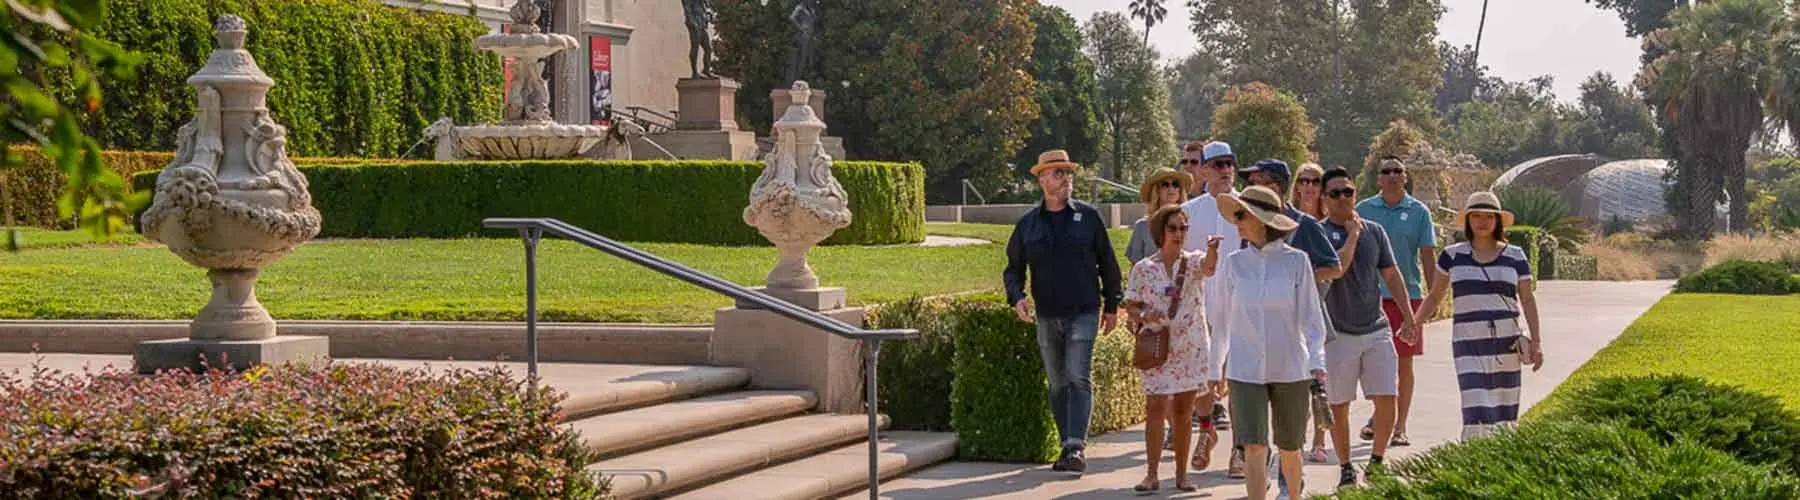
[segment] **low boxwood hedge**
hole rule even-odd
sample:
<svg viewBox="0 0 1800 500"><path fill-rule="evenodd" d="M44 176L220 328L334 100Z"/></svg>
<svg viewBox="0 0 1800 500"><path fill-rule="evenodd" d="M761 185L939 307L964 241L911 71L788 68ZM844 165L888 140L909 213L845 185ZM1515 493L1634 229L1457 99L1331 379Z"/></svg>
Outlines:
<svg viewBox="0 0 1800 500"><path fill-rule="evenodd" d="M1649 375L1605 378L1577 390L1561 405L1542 416L1548 420L1574 420L1616 424L1642 431L1666 444L1685 439L1729 453L1747 462L1775 466L1800 476L1800 416L1784 407L1775 397L1742 388L1709 382L1696 377L1681 375Z"/></svg>
<svg viewBox="0 0 1800 500"><path fill-rule="evenodd" d="M882 410L898 429L955 430L961 443L961 456L966 459L1038 462L1053 460L1058 449L1056 428L1049 412L1047 383L1036 343L1035 326L1019 321L1000 295L985 294L931 299L919 298L880 306L871 315L871 324L881 328L917 328L920 338L885 344L879 362ZM1120 331L1101 335L1096 344L1093 364L1094 410L1090 425L1090 436L1113 431L1144 422L1144 397L1138 371L1130 366L1131 339Z"/></svg>
<svg viewBox="0 0 1800 500"><path fill-rule="evenodd" d="M260 367L244 372L214 371L202 375L177 370L144 377L114 370L95 373L39 372L19 377L0 373L0 465L0 499L253 498L603 498L605 481L583 470L595 458L561 419L561 394L510 376L503 369L423 371L370 364Z"/></svg>
<svg viewBox="0 0 1800 500"><path fill-rule="evenodd" d="M1564 421L1535 422L1485 438L1441 446L1426 453L1389 462L1386 475L1372 475L1367 486L1339 489L1334 497L1341 500L1480 499L1569 498L1650 499L1681 498L1788 499L1800 497L1800 481L1762 465L1745 464L1724 453L1684 439L1665 444L1635 429L1614 425Z"/></svg>
<svg viewBox="0 0 1800 500"><path fill-rule="evenodd" d="M422 162L303 165L300 169L308 178L315 205L323 215L321 237L394 238L428 237L447 238L502 234L482 229L480 220L491 217L553 217L616 240L731 245L767 245L767 240L741 219L750 189L763 170L761 163L738 161L592 161ZM869 162L837 162L832 171L850 197L853 224L836 232L825 244L898 244L924 241L923 168L916 164ZM137 190L154 187L156 172L142 172L132 178Z"/></svg>
<svg viewBox="0 0 1800 500"><path fill-rule="evenodd" d="M1595 256L1564 253L1559 253L1555 256L1557 272L1557 279L1566 280L1583 280L1590 281L1599 279L1598 266L1598 260Z"/></svg>
<svg viewBox="0 0 1800 500"><path fill-rule="evenodd" d="M1800 278L1793 275L1785 265L1775 263L1733 259L1718 264L1678 280L1674 291L1681 293L1713 293L1779 295L1800 292Z"/></svg>

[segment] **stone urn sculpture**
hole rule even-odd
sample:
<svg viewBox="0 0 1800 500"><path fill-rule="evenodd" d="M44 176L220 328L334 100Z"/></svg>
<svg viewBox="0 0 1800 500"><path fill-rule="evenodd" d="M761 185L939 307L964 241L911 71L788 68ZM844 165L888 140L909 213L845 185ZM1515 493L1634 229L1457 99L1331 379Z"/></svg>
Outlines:
<svg viewBox="0 0 1800 500"><path fill-rule="evenodd" d="M746 223L753 226L779 249L778 265L767 275L766 285L772 289L812 289L818 287L818 278L805 259L808 250L851 222L852 217L846 192L831 173L832 157L825 152L821 140L825 124L818 119L809 104L811 93L805 81L796 81L789 92L792 98L785 114L773 124L776 146L764 159L764 170L753 186L743 218Z"/></svg>
<svg viewBox="0 0 1800 500"><path fill-rule="evenodd" d="M191 324L189 341L268 341L275 337L275 321L256 299L254 287L261 269L282 258L319 233L321 215L311 204L307 180L287 157L285 128L273 120L266 105L266 94L274 84L243 47L248 31L242 18L224 14L215 25L216 48L204 67L186 81L198 92L197 116L178 130L176 158L158 175L153 205L141 215L145 236L162 243L191 265L207 269L213 295ZM194 347L188 344L179 354L192 358ZM139 345L140 370L144 365L145 345ZM232 352L234 356L256 357L256 353ZM151 364L185 364L179 359Z"/></svg>

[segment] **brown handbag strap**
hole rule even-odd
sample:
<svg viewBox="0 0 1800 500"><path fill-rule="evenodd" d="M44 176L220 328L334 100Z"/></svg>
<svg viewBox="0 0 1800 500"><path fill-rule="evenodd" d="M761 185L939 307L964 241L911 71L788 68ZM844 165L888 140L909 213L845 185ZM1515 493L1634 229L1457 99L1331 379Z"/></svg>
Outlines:
<svg viewBox="0 0 1800 500"><path fill-rule="evenodd" d="M1173 322L1179 310L1184 289L1185 278L1188 273L1185 265L1187 256L1183 255L1177 262L1175 289L1170 305L1168 313L1168 320Z"/></svg>

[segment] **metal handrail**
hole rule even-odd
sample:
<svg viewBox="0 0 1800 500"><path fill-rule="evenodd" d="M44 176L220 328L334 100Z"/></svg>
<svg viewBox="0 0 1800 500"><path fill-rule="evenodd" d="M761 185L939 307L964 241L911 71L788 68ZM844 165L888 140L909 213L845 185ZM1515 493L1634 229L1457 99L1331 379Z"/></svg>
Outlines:
<svg viewBox="0 0 1800 500"><path fill-rule="evenodd" d="M653 124L667 130L674 130L679 123L679 119L675 117L647 108L640 106L628 106L624 108L631 112L630 116ZM663 121L659 122L642 118L639 114L645 114Z"/></svg>
<svg viewBox="0 0 1800 500"><path fill-rule="evenodd" d="M495 229L516 229L524 241L526 261L526 307L528 372L533 380L537 378L538 369L536 248L545 233L566 238L658 272L737 300L754 304L784 317L848 339L862 341L866 354L865 360L868 456L868 483L869 499L879 498L878 447L878 359L881 341L911 338L919 335L915 329L865 329L853 326L815 311L798 306L762 292L733 283L604 237L553 218L489 218L483 220L484 227Z"/></svg>

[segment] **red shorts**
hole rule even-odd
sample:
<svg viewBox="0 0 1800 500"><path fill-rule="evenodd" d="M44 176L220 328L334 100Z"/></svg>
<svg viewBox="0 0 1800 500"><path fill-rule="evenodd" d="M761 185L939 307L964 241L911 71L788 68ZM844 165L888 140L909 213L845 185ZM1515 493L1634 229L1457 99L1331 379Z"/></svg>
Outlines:
<svg viewBox="0 0 1800 500"><path fill-rule="evenodd" d="M1402 317L1397 302L1393 299L1383 299L1382 303L1384 313L1389 323L1398 355L1404 357L1418 356L1424 354L1424 338L1422 329L1418 344L1407 344L1401 340L1399 330L1402 324ZM1422 304L1422 299L1413 299L1409 302L1421 321L1426 313L1417 310Z"/></svg>

